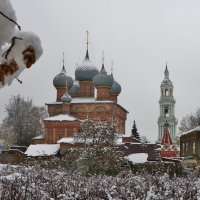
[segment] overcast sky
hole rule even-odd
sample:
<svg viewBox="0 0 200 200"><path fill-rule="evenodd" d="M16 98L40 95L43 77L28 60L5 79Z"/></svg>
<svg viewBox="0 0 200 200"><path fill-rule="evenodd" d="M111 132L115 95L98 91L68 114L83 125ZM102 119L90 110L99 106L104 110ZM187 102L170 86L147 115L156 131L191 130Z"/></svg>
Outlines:
<svg viewBox="0 0 200 200"><path fill-rule="evenodd" d="M105 66L109 73L112 59L114 63L114 77L122 85L122 92L119 97L119 104L129 111L128 118L126 125L126 132L130 133L133 121L136 120L138 131L141 135L146 135L153 143L158 137L157 123L159 112L160 84L164 77L164 71L167 60L170 78L174 85L174 96L176 100L176 106L175 108L176 116L180 121L182 117L196 110L199 105L200 95L199 89L200 79L200 0L102 0L11 0L16 13L18 21L24 31L32 31L40 36L44 50L43 54L39 61L29 69L23 71L19 78L24 82L21 86L16 80L10 87L5 87L0 90L0 121L5 116L4 108L11 96L19 94L26 98L32 98L35 104L41 106L56 99L56 91L52 84L53 77L58 74L62 67L62 52L65 52L66 67L68 74L74 78L74 74L76 62L81 63L85 55L86 41L86 30L90 31L90 50L91 60L101 69L101 53L103 49L105 53Z"/></svg>

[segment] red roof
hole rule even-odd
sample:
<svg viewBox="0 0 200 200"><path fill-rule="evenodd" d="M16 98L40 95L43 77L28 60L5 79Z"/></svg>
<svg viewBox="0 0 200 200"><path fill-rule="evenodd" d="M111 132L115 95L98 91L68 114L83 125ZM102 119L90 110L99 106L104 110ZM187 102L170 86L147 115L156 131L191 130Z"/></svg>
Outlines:
<svg viewBox="0 0 200 200"><path fill-rule="evenodd" d="M171 136L169 132L168 128L165 128L164 134L162 140L161 144L164 145L172 145L173 144Z"/></svg>

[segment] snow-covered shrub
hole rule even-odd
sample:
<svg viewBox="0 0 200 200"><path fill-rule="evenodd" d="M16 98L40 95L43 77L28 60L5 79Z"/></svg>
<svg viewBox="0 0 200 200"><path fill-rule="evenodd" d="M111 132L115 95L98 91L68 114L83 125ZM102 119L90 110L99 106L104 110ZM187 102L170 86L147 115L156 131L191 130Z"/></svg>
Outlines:
<svg viewBox="0 0 200 200"><path fill-rule="evenodd" d="M121 153L117 151L115 143L115 136L116 132L114 124L108 124L107 122L87 120L83 120L81 124L81 129L76 136L76 141L84 143L84 147L79 149L79 154L78 158L74 160L74 164L76 162L77 170L83 172L87 174L117 174L123 169L123 165L126 161L122 158ZM65 156L68 157L75 152L73 148L72 152L68 152ZM68 160L70 159L65 159Z"/></svg>
<svg viewBox="0 0 200 200"><path fill-rule="evenodd" d="M0 60L0 88L6 85L10 85L13 81L15 77L16 79L25 68L30 68L39 58L42 54L43 50L41 44L40 38L36 34L29 32L21 31L21 27L16 22L17 18L16 17L15 12L9 0L1 0L0 3L0 55L1 53ZM21 82L18 78L17 81ZM16 27L17 24L18 29Z"/></svg>
<svg viewBox="0 0 200 200"><path fill-rule="evenodd" d="M194 171L188 176L170 178L168 174L158 174L154 175L148 174L141 174L135 175L129 172L125 171L122 172L116 176L108 176L104 175L92 176L86 176L80 173L71 173L53 169L45 169L36 164L35 166L5 166L0 165L0 199L8 200L9 199L24 199L28 200L35 199L46 200L52 199L73 200L81 199L110 200L134 200L132 199L158 200L162 199L165 200L174 199L172 200L184 199L191 200L200 198L200 179L198 175L198 171Z"/></svg>

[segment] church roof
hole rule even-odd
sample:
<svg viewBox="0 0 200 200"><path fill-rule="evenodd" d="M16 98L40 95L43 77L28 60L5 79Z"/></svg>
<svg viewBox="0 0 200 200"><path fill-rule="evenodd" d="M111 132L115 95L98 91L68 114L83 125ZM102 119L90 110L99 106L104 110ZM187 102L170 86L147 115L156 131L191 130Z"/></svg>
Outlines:
<svg viewBox="0 0 200 200"><path fill-rule="evenodd" d="M46 121L72 121L79 120L79 119L71 115L65 114L61 114L59 115L47 118L43 119Z"/></svg>
<svg viewBox="0 0 200 200"><path fill-rule="evenodd" d="M167 127L164 132L164 133L161 144L164 145L172 145L173 144L171 136Z"/></svg>
<svg viewBox="0 0 200 200"><path fill-rule="evenodd" d="M113 103L113 101L105 100L101 101L103 100L100 101L95 99L97 98L92 97L82 97L78 98L73 98L71 102L72 103Z"/></svg>

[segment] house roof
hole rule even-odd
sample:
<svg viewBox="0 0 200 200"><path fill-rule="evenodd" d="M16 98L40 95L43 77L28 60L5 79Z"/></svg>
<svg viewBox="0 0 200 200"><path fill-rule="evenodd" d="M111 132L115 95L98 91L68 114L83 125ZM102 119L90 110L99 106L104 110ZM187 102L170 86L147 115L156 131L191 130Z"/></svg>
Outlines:
<svg viewBox="0 0 200 200"><path fill-rule="evenodd" d="M181 135L181 136L184 135L194 132L200 132L200 126L197 126L197 127L186 132Z"/></svg>
<svg viewBox="0 0 200 200"><path fill-rule="evenodd" d="M125 158L134 163L143 163L147 161L148 155L147 153L133 153L135 154L131 154L125 157Z"/></svg>
<svg viewBox="0 0 200 200"><path fill-rule="evenodd" d="M28 156L34 156L32 157L41 156L51 156L57 154L60 148L60 144L37 144L33 145L30 145L26 151L25 154Z"/></svg>
<svg viewBox="0 0 200 200"><path fill-rule="evenodd" d="M45 138L44 135L39 135L38 136L31 138L36 140L37 139L44 139Z"/></svg>
<svg viewBox="0 0 200 200"><path fill-rule="evenodd" d="M75 142L74 137L65 137L57 141L58 144L63 143L69 143L74 144L76 141Z"/></svg>

